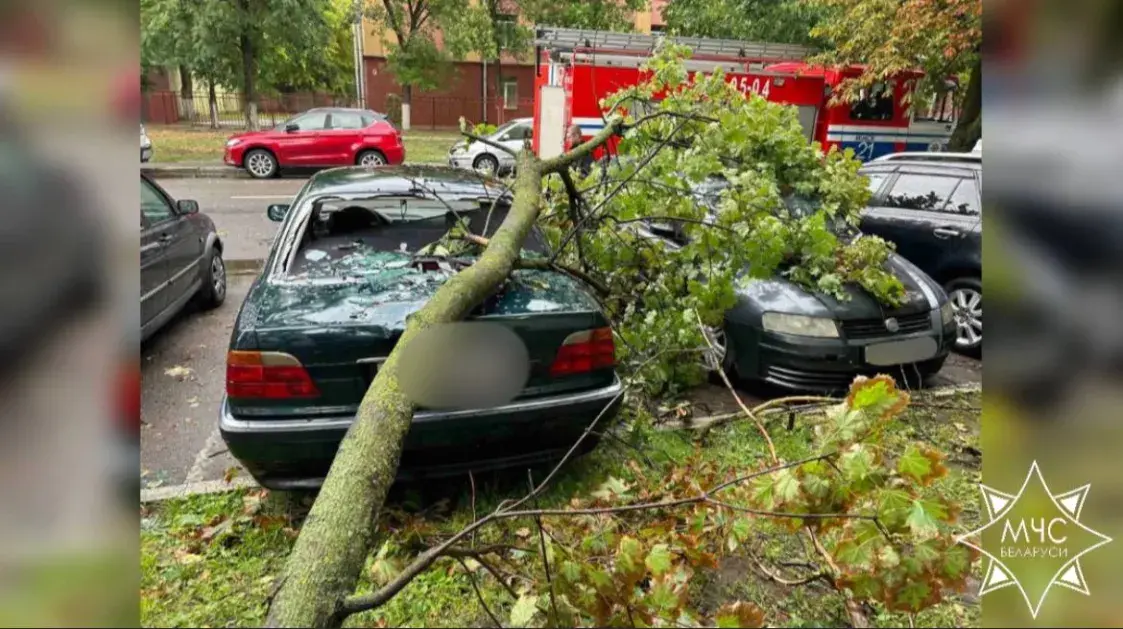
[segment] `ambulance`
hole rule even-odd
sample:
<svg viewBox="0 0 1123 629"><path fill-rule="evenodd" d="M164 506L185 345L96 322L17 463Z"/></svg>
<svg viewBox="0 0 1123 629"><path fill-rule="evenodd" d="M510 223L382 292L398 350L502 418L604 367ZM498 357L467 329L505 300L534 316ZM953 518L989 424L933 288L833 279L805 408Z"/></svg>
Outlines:
<svg viewBox="0 0 1123 629"><path fill-rule="evenodd" d="M696 38L675 38L674 43L690 47L692 55L685 65L690 76L699 71L706 75L721 67L726 80L744 93L754 93L774 102L796 107L798 117L808 141L819 143L825 151L834 146L853 149L856 158L864 162L899 151L945 151L955 123L955 80L948 80L940 97L914 99L910 108L907 98L923 74L917 71L906 72L862 90L857 103L831 105L832 92L844 79L858 77L864 69L860 66L832 69L810 66L806 61L815 51L805 46L745 41ZM643 68L663 36L657 35L543 27L537 29L532 146L535 153L545 159L566 151L565 132L572 124L578 125L586 141L606 125L600 101L621 89L642 82L648 74ZM616 142L610 141L594 155L598 159L613 151Z"/></svg>

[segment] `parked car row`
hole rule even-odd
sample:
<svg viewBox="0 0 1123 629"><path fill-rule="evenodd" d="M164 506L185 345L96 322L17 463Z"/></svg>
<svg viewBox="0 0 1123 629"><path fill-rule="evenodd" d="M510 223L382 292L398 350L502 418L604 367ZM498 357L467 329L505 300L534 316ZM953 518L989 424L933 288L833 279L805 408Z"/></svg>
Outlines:
<svg viewBox="0 0 1123 629"><path fill-rule="evenodd" d="M219 413L219 430L233 456L264 486L279 489L316 487L322 480L370 382L404 330L406 320L457 270L444 262L414 255L420 247L443 236L453 213L469 219L481 234L498 226L511 201L500 182L489 175L510 167L506 154L484 143L457 146L447 166L395 166L405 158L397 129L373 112L358 112L360 131L329 159L350 165L315 173L290 204L269 206L268 217L281 224L268 258L239 309L228 347L226 389ZM906 287L906 303L890 312L856 287L845 302L801 287L779 276L748 284L711 338L719 349L715 366L737 378L801 391L842 392L856 376L880 372L920 381L938 372L952 351L981 352L981 160L944 153L942 158L903 156L875 160L861 168L873 194L859 228L898 244L888 266ZM556 460L607 406L604 422L619 409L621 385L615 369L614 337L595 299L571 277L550 271L519 271L536 277L510 284L479 307L468 319L502 326L524 343L529 361L524 382L512 399L482 408L419 408L405 446L401 474L406 477L428 477ZM223 304L226 289L221 240L212 223L191 200L174 200L142 174L142 337L147 338L194 298L207 308ZM228 160L267 176L292 163L284 145L322 122L326 129L358 110L324 109L307 128L301 116L272 131L238 136L227 148ZM513 121L491 135L494 142L524 143L528 137L528 121ZM640 228L671 247L681 246L680 234L659 224ZM815 212L815 199L785 198L790 211ZM526 245L532 251L545 245L536 235ZM252 161L264 153L271 156L268 164ZM499 216L484 210L497 202ZM380 158L363 161L374 150Z"/></svg>

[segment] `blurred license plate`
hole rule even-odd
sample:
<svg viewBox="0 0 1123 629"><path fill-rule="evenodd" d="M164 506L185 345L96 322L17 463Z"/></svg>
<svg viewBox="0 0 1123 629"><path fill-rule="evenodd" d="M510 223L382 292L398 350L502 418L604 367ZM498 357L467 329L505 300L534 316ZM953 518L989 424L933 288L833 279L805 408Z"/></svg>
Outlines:
<svg viewBox="0 0 1123 629"><path fill-rule="evenodd" d="M865 348L865 361L872 365L895 365L918 362L932 358L938 353L938 347L935 340L929 337L924 337L870 345Z"/></svg>

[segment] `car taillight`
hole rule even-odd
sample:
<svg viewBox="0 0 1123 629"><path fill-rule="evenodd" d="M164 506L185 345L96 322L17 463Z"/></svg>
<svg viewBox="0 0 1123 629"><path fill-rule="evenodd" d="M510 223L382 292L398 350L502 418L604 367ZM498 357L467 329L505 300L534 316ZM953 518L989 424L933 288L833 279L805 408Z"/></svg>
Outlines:
<svg viewBox="0 0 1123 629"><path fill-rule="evenodd" d="M141 421L141 379L139 367L133 363L129 363L118 372L118 378L116 384L116 409L120 423L126 432L132 436L139 436Z"/></svg>
<svg viewBox="0 0 1123 629"><path fill-rule="evenodd" d="M567 337L560 348L550 371L551 377L556 377L589 372L594 370L615 367L615 348L612 328L601 328L574 333Z"/></svg>
<svg viewBox="0 0 1123 629"><path fill-rule="evenodd" d="M305 368L296 357L286 353L232 350L227 353L226 391L229 398L279 399L317 397L319 392Z"/></svg>

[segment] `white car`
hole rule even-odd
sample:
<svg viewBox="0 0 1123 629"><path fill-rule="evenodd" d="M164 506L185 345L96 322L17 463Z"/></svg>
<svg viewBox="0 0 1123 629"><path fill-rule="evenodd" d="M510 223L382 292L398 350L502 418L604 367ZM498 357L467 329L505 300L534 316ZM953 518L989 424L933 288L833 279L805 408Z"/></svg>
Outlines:
<svg viewBox="0 0 1123 629"><path fill-rule="evenodd" d="M467 169L474 169L491 175L495 175L512 170L516 162L513 156L486 143L475 141L470 143L465 139L454 144L449 151L448 162L450 166ZM485 138L517 152L525 147L531 139L533 127L533 118L511 119Z"/></svg>
<svg viewBox="0 0 1123 629"><path fill-rule="evenodd" d="M142 163L150 162L153 152L152 143L150 139L147 135L146 130L142 124L140 127L140 158Z"/></svg>

